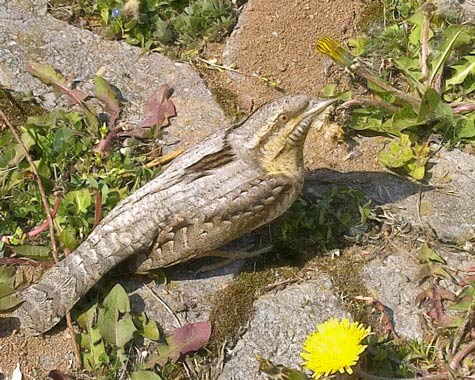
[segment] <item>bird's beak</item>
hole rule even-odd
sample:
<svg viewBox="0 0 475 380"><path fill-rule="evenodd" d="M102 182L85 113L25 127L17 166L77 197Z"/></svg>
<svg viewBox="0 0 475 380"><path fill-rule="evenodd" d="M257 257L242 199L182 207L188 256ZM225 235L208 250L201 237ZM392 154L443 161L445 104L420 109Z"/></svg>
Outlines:
<svg viewBox="0 0 475 380"><path fill-rule="evenodd" d="M325 110L328 107L334 103L338 101L338 99L314 99L316 100L312 100L307 111L303 114L303 119L304 119L309 116L318 114Z"/></svg>

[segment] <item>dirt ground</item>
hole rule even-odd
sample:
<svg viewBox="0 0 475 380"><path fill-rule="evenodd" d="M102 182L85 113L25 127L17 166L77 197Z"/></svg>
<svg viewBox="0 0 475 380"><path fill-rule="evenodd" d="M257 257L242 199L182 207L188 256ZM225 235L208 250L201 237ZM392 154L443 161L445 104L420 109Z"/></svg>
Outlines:
<svg viewBox="0 0 475 380"><path fill-rule="evenodd" d="M292 1L280 0L273 1L258 0L249 2L245 18L240 20L224 52L224 63L235 68L244 75L229 72L203 71L203 75L210 89L215 93L225 109L229 106L226 96L231 93L237 96L240 107L246 111L280 95L302 93L318 96L325 85L332 83L337 83L344 86L350 78L328 58L314 51L315 41L324 36L329 36L343 42L356 35L361 24L368 16L365 12L371 3L364 0L327 0L323 1L297 0ZM337 126L329 128L323 137L315 130L311 130L306 142L305 152L306 168L312 170L323 167L340 171L369 170L382 170L382 166L377 162L376 154L380 149L379 143L373 141L370 145L359 146L352 140L337 145L335 138L339 132ZM208 47L207 57L222 62L223 46L215 44ZM279 87L272 87L256 76L277 82Z"/></svg>
<svg viewBox="0 0 475 380"><path fill-rule="evenodd" d="M246 19L240 22L232 43L232 49L226 51L226 60L245 75L233 74L203 69L203 75L210 88L225 106L229 106L237 97L239 106L246 111L284 93L305 93L317 96L323 86L339 78L344 81L344 75L326 58L314 52L315 39L327 34L343 42L356 33L367 2L360 0L290 0L256 0L249 2ZM30 374L26 379L45 379L49 369L55 368L70 374L75 365L68 332L64 326L43 337L28 338L15 331L15 326L6 318L0 328L0 380L10 375L17 362L21 363L22 372ZM305 157L308 170L324 167L340 171L365 170L382 170L376 160L377 146L372 145L363 149L356 149L350 144L336 143L334 136L338 131L324 139L313 131L307 140ZM206 54L207 58L222 62L224 44L214 44L209 46ZM252 75L277 81L279 88L272 87Z"/></svg>

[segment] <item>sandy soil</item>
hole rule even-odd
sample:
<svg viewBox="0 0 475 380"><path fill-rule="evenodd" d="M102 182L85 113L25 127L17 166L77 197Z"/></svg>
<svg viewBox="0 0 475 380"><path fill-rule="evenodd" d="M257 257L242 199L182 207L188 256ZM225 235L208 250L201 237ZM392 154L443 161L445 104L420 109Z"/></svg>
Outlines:
<svg viewBox="0 0 475 380"><path fill-rule="evenodd" d="M298 0L289 1L283 0L270 1L257 0L248 2L245 16L240 21L223 52L222 45L210 45L206 53L210 59L215 59L220 62L224 59L224 63L237 69L242 75L231 72L202 71L209 86L226 108L228 92L237 96L240 107L246 111L280 95L302 93L318 96L324 86L331 83L337 83L344 88L350 78L328 58L314 51L315 41L324 36L330 36L342 42L357 34L360 21L363 17L367 1L359 0L332 0L320 1ZM306 145L305 157L307 169L312 170L324 167L340 171L371 170L381 170L382 166L377 162L376 153L381 149L381 143L374 140L368 145L351 140L351 136L345 136L343 143L337 143L341 132L337 126L328 127L324 136L314 130L310 132ZM268 85L259 77L278 82L278 88Z"/></svg>

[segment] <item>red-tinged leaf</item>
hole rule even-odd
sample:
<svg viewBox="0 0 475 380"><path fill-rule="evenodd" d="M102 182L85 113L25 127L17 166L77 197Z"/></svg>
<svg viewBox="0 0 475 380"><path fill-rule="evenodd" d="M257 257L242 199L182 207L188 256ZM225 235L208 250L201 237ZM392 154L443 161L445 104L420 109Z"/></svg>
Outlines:
<svg viewBox="0 0 475 380"><path fill-rule="evenodd" d="M27 66L27 70L30 74L38 79L44 83L44 84L52 86L54 91L55 91L56 95L63 94L67 97L71 105L80 104L82 105L87 97L87 95L78 90L70 89L68 85L68 82L63 75L54 69L54 67L48 64L43 64L35 62L30 62Z"/></svg>
<svg viewBox="0 0 475 380"><path fill-rule="evenodd" d="M58 370L51 370L48 375L48 377L54 380L73 380L69 375L65 374Z"/></svg>
<svg viewBox="0 0 475 380"><path fill-rule="evenodd" d="M416 298L416 302L420 304L425 301L429 304L428 316L436 323L440 326L444 326L450 322L451 318L446 315L444 308L443 301L446 300L455 301L455 295L446 289L436 286L432 285L419 294Z"/></svg>
<svg viewBox="0 0 475 380"><path fill-rule="evenodd" d="M470 275L463 278L459 281L459 285L462 287L467 286L475 287L475 275Z"/></svg>
<svg viewBox="0 0 475 380"><path fill-rule="evenodd" d="M106 111L110 114L109 127L113 126L121 110L120 106L120 102L114 89L109 85L107 81L100 76L94 76L95 87L96 97L105 105Z"/></svg>
<svg viewBox="0 0 475 380"><path fill-rule="evenodd" d="M169 124L169 118L176 116L176 111L175 107L173 103L169 98L170 94L170 89L168 85L161 85L157 91L146 101L145 105L146 119L142 121L141 126L145 128L155 126L161 127L165 126Z"/></svg>
<svg viewBox="0 0 475 380"><path fill-rule="evenodd" d="M150 355L146 362L146 367L151 369L154 365L165 366L169 361L174 362L178 360L181 354L186 354L193 351L196 351L203 347L209 340L211 333L211 324L208 322L198 322L196 323L189 324L175 330L171 336L167 338L168 345L159 347L158 354Z"/></svg>
<svg viewBox="0 0 475 380"><path fill-rule="evenodd" d="M211 335L211 324L208 322L197 322L195 323L189 324L175 330L170 339L171 345L175 346L179 348L180 352L184 354L188 353L192 351L196 351L202 347L208 342Z"/></svg>
<svg viewBox="0 0 475 380"><path fill-rule="evenodd" d="M400 338L395 329L392 316L390 314L390 309L386 306L379 300L373 297L356 296L355 299L359 301L362 301L372 306L378 311L382 313L380 321L384 331L392 334L395 341L399 340Z"/></svg>

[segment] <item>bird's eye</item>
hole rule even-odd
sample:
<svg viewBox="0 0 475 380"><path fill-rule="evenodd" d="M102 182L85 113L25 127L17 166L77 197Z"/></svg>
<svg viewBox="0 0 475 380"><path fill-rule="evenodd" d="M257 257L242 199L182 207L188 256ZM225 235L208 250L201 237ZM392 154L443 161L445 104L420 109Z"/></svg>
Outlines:
<svg viewBox="0 0 475 380"><path fill-rule="evenodd" d="M287 122L289 118L287 114L285 113L283 113L278 116L278 121L281 123L285 123Z"/></svg>

